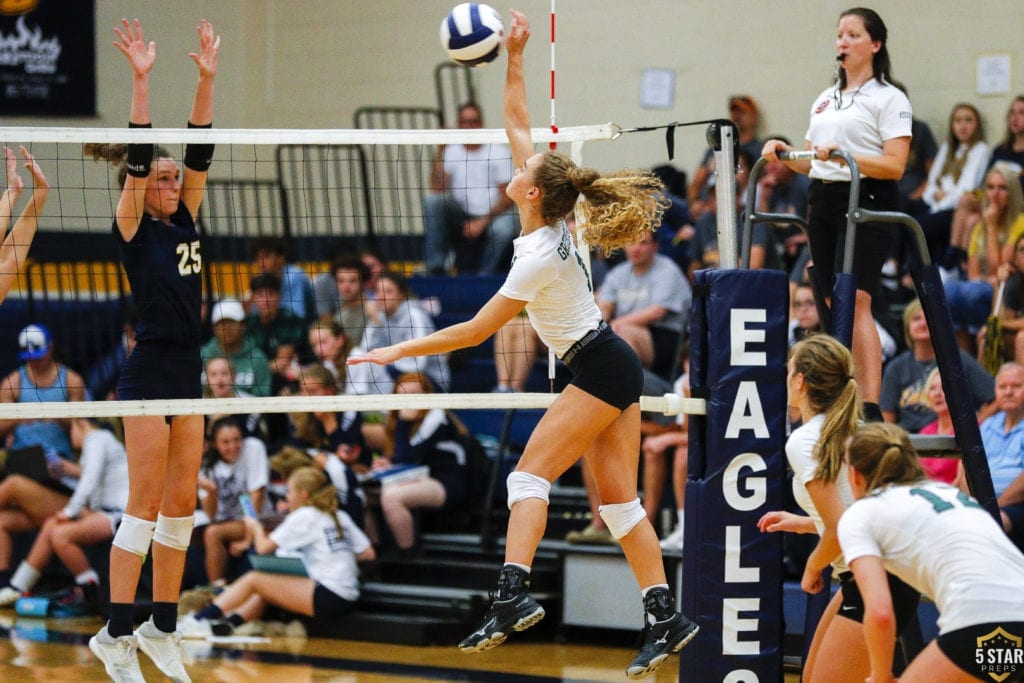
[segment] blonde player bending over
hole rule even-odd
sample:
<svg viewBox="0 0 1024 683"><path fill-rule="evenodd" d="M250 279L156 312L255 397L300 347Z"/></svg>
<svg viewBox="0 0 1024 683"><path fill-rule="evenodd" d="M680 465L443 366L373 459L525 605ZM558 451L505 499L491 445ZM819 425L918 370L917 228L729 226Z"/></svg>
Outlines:
<svg viewBox="0 0 1024 683"><path fill-rule="evenodd" d="M26 261L28 252L36 232L39 218L49 192L50 187L40 167L25 147L21 146L19 150L25 161L25 166L32 174L34 186L31 199L14 225L10 233L6 235L0 248L0 302L2 302L14 284ZM7 172L7 188L0 198L0 230L5 230L13 215L13 209L24 188L24 182L17 171L17 160L12 150L5 146L4 150Z"/></svg>
<svg viewBox="0 0 1024 683"><path fill-rule="evenodd" d="M951 485L928 480L905 431L895 425L878 423L862 427L847 445L848 479L857 501L843 514L838 527L839 541L864 601L864 631L871 667L868 683L888 683L896 680L891 672L895 640L895 620L886 572L892 573L934 601L939 613L939 634L909 665L899 679L903 682L1017 681L1024 675L1024 649L1020 646L1024 630L1024 557L990 515L975 500Z"/></svg>
<svg viewBox="0 0 1024 683"><path fill-rule="evenodd" d="M657 535L647 519L637 494L640 429L639 397L643 381L639 356L604 323L594 299L589 275L562 218L572 209L581 193L588 241L609 251L636 242L657 226L661 211L659 182L650 174L626 171L608 175L576 166L570 158L554 152L534 153L523 76L523 52L530 32L527 17L514 10L507 43L508 66L504 97L504 117L516 172L505 191L518 207L523 232L514 242L514 258L509 276L497 294L469 321L349 359L350 364L369 362L386 365L405 357L445 353L481 343L524 309L541 338L576 375L540 420L507 484L510 513L505 558L494 599L481 627L459 645L464 652L484 651L502 643L510 632L527 629L544 617L544 609L528 594L532 561L545 529L551 484L585 453L601 499L600 514L622 547L641 589L646 621L643 645L626 673L631 678L645 677L697 635L698 626L677 612L667 583Z"/></svg>

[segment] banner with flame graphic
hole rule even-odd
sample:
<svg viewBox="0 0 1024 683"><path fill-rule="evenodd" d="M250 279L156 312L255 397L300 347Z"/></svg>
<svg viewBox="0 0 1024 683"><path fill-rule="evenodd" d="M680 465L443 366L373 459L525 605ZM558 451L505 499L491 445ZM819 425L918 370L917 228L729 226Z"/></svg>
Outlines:
<svg viewBox="0 0 1024 683"><path fill-rule="evenodd" d="M96 114L95 0L0 0L0 116L31 116L64 117L92 116Z"/></svg>

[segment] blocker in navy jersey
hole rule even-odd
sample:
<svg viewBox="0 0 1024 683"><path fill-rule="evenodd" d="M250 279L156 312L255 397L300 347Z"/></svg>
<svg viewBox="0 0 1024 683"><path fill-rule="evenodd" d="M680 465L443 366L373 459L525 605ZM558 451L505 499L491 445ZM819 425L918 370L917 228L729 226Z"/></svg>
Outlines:
<svg viewBox="0 0 1024 683"><path fill-rule="evenodd" d="M133 240L125 242L115 222L113 231L121 249L123 263L138 311L137 346L125 362L118 388L118 397L123 400L193 398L201 397L201 274L202 264L199 238L194 221L184 204L180 202L170 224L163 223L145 212Z"/></svg>
<svg viewBox="0 0 1024 683"><path fill-rule="evenodd" d="M201 346L201 276L202 264L199 238L194 221L184 203L179 202L178 209L171 218L172 224L163 223L144 213L136 233L130 243L124 240L115 222L112 230L121 248L122 260L138 312L138 323L136 337L139 343L154 340L169 342L188 348Z"/></svg>

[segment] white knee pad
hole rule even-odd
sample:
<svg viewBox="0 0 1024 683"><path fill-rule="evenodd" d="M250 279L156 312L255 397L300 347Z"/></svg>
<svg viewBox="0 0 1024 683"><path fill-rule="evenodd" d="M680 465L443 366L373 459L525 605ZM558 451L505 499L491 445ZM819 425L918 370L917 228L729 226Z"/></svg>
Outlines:
<svg viewBox="0 0 1024 683"><path fill-rule="evenodd" d="M149 551L150 544L154 534L156 522L139 518L127 514L123 515L113 540L112 545L141 558L145 558Z"/></svg>
<svg viewBox="0 0 1024 683"><path fill-rule="evenodd" d="M644 520L646 516L639 498L626 503L608 504L599 506L599 513L614 538L619 539L625 536L638 524Z"/></svg>
<svg viewBox="0 0 1024 683"><path fill-rule="evenodd" d="M514 471L508 475L506 482L507 490L508 507L510 511L515 502L529 498L538 498L549 503L549 494L551 487L551 483L545 479L526 472Z"/></svg>
<svg viewBox="0 0 1024 683"><path fill-rule="evenodd" d="M167 547L182 551L187 550L190 542L195 516L191 515L186 517L168 517L160 513L157 519L153 540Z"/></svg>

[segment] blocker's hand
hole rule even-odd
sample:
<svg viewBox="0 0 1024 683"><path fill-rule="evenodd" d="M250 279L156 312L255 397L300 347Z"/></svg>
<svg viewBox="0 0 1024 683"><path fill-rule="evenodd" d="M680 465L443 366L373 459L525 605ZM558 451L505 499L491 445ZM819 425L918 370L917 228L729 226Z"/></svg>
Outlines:
<svg viewBox="0 0 1024 683"><path fill-rule="evenodd" d="M402 358L401 352L396 345L394 346L380 347L372 350L361 356L350 356L346 361L348 365L356 365L364 363L374 363L380 365L389 365Z"/></svg>
<svg viewBox="0 0 1024 683"><path fill-rule="evenodd" d="M529 21L523 13L512 8L510 11L513 17L506 40L506 48L509 53L521 53L524 49L530 35L530 28Z"/></svg>

